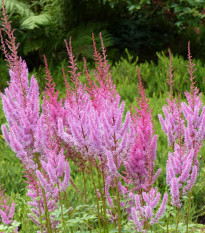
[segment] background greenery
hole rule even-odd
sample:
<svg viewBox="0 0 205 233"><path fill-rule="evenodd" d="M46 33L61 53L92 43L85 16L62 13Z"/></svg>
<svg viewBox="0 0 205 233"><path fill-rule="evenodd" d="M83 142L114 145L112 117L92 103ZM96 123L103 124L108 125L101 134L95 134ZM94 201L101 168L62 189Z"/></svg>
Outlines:
<svg viewBox="0 0 205 233"><path fill-rule="evenodd" d="M175 54L176 53L186 56L187 52L187 43L190 39L194 57L204 60L204 12L205 4L203 0L165 0L161 1L151 0L55 0L5 0L6 8L13 23L13 27L16 28L16 34L17 40L21 43L20 54L26 58L31 69L38 69L42 64L42 56L45 52L49 60L50 66L55 65L62 61L65 56L65 49L63 44L63 40L73 36L73 47L77 57L84 56L91 59L92 53L91 38L90 36L92 32L96 34L102 32L106 47L109 47L109 60L114 61L118 60L119 56L126 55L124 51L126 48L135 56L139 56L139 61L152 60L157 61L156 51L166 50L169 46Z"/></svg>

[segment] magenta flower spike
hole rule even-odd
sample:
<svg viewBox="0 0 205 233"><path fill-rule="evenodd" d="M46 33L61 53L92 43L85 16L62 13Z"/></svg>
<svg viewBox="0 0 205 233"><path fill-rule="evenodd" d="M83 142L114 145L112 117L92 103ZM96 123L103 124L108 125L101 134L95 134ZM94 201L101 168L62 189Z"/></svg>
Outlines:
<svg viewBox="0 0 205 233"><path fill-rule="evenodd" d="M4 54L8 63L9 69L10 79L8 88L6 88L4 93L5 94L1 93L3 108L7 120L7 124L2 126L2 130L6 140L9 145L23 163L30 167L34 170L35 164L32 162L33 158L33 154L35 150L34 145L34 136L37 128L37 124L39 117L39 93L37 81L32 75L30 82L28 76L28 71L27 67L26 62L19 57L17 53L18 46L15 41L14 32L11 28L10 21L9 23L5 8L3 3L2 5L3 13L2 22L3 28L1 28L0 35ZM9 39L10 40L4 40L2 34L2 30L5 32Z"/></svg>
<svg viewBox="0 0 205 233"><path fill-rule="evenodd" d="M41 223L43 220L43 224L45 220L45 215L46 207L50 216L51 226L52 224L52 229L55 229L58 224L58 220L57 222L52 214L52 212L57 208L58 204L58 198L57 200L58 195L58 192L53 189L50 183L49 185L48 183L38 170L36 171L38 178L40 177L39 181L35 181L34 177L30 171L26 170L26 174L25 177L29 180L25 182L29 185L27 187L28 191L27 194L31 199L32 200L27 203L31 206L31 213L28 214L28 216L37 226L41 227ZM46 190L46 195L45 197L47 206L45 206L45 201L44 199L42 187ZM43 229L46 230L46 228L45 223Z"/></svg>
<svg viewBox="0 0 205 233"><path fill-rule="evenodd" d="M69 164L65 159L64 152L62 148L61 151L57 154L56 150L47 152L47 162L43 161L44 160L41 161L43 170L43 172L42 172L38 170L37 169L36 174L42 187L48 192L53 193L58 196L60 192L65 191L69 184L70 177L70 173ZM58 193L55 192L57 191Z"/></svg>
<svg viewBox="0 0 205 233"><path fill-rule="evenodd" d="M7 198L4 193L4 189L3 191L1 188L0 186L0 223L2 223L2 224L10 226L12 224L15 210L15 203L13 200L12 204L9 203L10 197ZM16 230L15 228L14 232L18 232L17 228Z"/></svg>
<svg viewBox="0 0 205 233"><path fill-rule="evenodd" d="M135 226L136 231L141 233L145 222L152 224L150 225L156 224L163 215L166 205L168 197L167 193L164 194L161 204L156 213L157 214L154 214L154 210L158 204L160 199L161 194L157 191L157 188L151 188L149 192L144 192L143 191L142 196L137 194L133 196L134 200L134 207L131 208L131 219L132 219ZM142 232L147 232L146 229Z"/></svg>
<svg viewBox="0 0 205 233"><path fill-rule="evenodd" d="M173 80L171 54L170 55L170 77L168 81L170 88L170 94L167 100L168 104L163 107L163 111L165 116L165 120L160 114L159 118L161 125L168 138L168 142L174 152L168 154L167 167L167 183L170 188L170 192L172 197L172 205L180 208L182 204L180 199L182 194L185 195L191 190L195 182L198 170L198 163L197 156L205 136L205 106L203 105L199 91L195 86L195 77L194 73L195 71L190 52L190 42L188 45L188 58L189 62L188 67L188 72L190 76L190 84L191 82L190 92L185 92L187 103L183 102L176 103L176 98L173 98Z"/></svg>
<svg viewBox="0 0 205 233"><path fill-rule="evenodd" d="M168 84L170 89L169 94L169 98L167 98L167 105L163 105L163 112L165 116L165 120L160 113L158 116L161 126L163 130L167 136L168 141L168 145L173 149L174 149L174 145L177 140L181 140L181 138L184 132L184 120L182 116L182 110L180 104L181 103L178 103L176 98L174 98L173 93L173 87L174 83L173 70L172 64L171 51L169 50L170 65L169 70L169 79L167 79Z"/></svg>
<svg viewBox="0 0 205 233"><path fill-rule="evenodd" d="M139 107L135 107L135 113L133 113L131 117L132 121L132 127L135 133L134 142L130 149L129 156L125 161L125 165L127 172L127 174L130 180L135 186L135 190L145 190L149 191L159 174L161 170L158 170L156 177L154 174L154 170L156 155L157 139L157 135L154 135L154 130L153 126L152 121L151 109L149 109L149 105L145 92L142 82L140 72L138 67L138 74L139 80L138 87L139 97L137 98L138 106Z"/></svg>

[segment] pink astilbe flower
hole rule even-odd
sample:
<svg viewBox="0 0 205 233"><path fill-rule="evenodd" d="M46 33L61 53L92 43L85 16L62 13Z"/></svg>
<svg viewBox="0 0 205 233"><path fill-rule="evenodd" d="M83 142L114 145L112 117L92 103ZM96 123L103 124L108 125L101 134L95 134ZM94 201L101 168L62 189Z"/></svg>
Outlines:
<svg viewBox="0 0 205 233"><path fill-rule="evenodd" d="M46 232L45 219L45 214L46 208L50 216L51 226L52 224L52 229L55 229L59 222L55 220L53 215L52 214L53 211L57 208L58 204L58 199L56 198L58 195L57 189L55 192L52 188L50 188L50 192L46 192L45 196L46 202L46 207L45 205L45 201L44 199L42 186L41 182L36 180L30 171L28 171L27 169L25 177L29 180L25 182L29 185L27 187L28 191L27 194L31 199L32 200L27 203L31 206L31 212L33 212L28 214L28 215L34 223L40 227L41 227L41 221L43 224L43 228ZM37 172L38 174L38 169Z"/></svg>
<svg viewBox="0 0 205 233"><path fill-rule="evenodd" d="M47 60L46 59L45 55L44 55L46 78L47 81L45 90L43 98L42 111L41 115L38 121L38 125L37 129L35 133L35 145L36 151L40 152L41 154L41 159L45 159L47 150L51 150L51 152L54 148L59 147L60 149L60 145L62 141L58 135L58 119L59 117L64 118L64 110L62 107L62 98L59 102L58 99L58 90L56 93L55 88L55 83L48 68Z"/></svg>
<svg viewBox="0 0 205 233"><path fill-rule="evenodd" d="M184 187L184 193L183 191L184 196L186 194L189 189L189 192L194 184L195 180L196 177L192 179L192 174L195 169L196 166L193 167L194 152L193 148L190 152L186 153L185 150L187 148L182 148L177 144L175 144L175 149L173 153L169 153L169 155L167 163L167 183L170 187L170 191L172 196L172 204L175 206L180 207L181 205L180 197L180 193L183 187ZM194 169L193 171L191 170ZM194 183L193 180L194 179Z"/></svg>
<svg viewBox="0 0 205 233"><path fill-rule="evenodd" d="M131 218L133 221L137 232L142 232L142 231L145 222L148 223L148 222L152 225L157 223L162 216L165 210L166 205L168 197L167 193L164 194L163 199L160 206L157 211L155 215L154 210L159 203L160 198L161 194L157 191L157 188L151 188L149 192L142 192L142 195L137 194L133 195L134 201L134 205L131 209ZM143 231L144 232L146 232L146 230Z"/></svg>
<svg viewBox="0 0 205 233"><path fill-rule="evenodd" d="M1 222L6 225L11 225L13 221L13 218L15 210L15 203L13 200L12 204L9 204L10 197L7 198L4 193L4 190L1 189L1 185L0 188L0 224ZM16 230L15 228L14 232L18 232L17 228Z"/></svg>
<svg viewBox="0 0 205 233"><path fill-rule="evenodd" d="M184 130L184 120L182 117L182 111L180 105L181 104L177 102L177 99L173 97L173 87L174 83L173 70L172 64L171 51L169 50L170 65L169 70L169 79L167 79L168 84L170 89L169 94L169 98L167 98L167 105L163 105L163 112L165 116L165 119L163 119L162 115L158 113L159 120L161 124L161 126L163 130L167 136L169 146L173 148L174 150L174 145L177 140L180 140Z"/></svg>
<svg viewBox="0 0 205 233"><path fill-rule="evenodd" d="M58 93L55 93L54 88L55 87L48 69L46 58L45 60L47 79L48 82L44 97L41 116L39 109L39 94L37 80L33 77L31 77L31 81L28 80L28 70L25 61L18 57L17 52L17 46L15 44L15 38L11 30L11 26L6 15L4 5L3 6L3 29L6 33L9 39L4 41L1 33L1 40L5 57L9 64L11 81L10 79L8 88L5 89L5 93L1 95L5 114L7 121L7 125L2 125L2 130L8 143L24 165L27 171L29 180L28 195L32 200L29 204L34 208L30 209L33 213L31 218L40 224L39 218L45 214L45 208L49 212L54 211L58 205L58 197L59 195L58 188L52 186L46 179L54 181L53 167L50 166L47 170L50 176L45 178L40 172L39 169L41 169L40 160L44 161L46 163L48 160L46 153L59 146L61 141L57 134L57 117L62 117L61 108L61 102L58 102ZM65 190L69 183L69 178L70 174L68 165L63 158L59 156L60 160L59 166L57 166L58 174L57 178L63 175L65 176L59 185L62 190ZM57 223L52 216L52 225L55 229ZM46 180L44 184L49 191L44 194L45 190L42 184ZM36 173L39 175L39 182L37 179ZM45 206L45 198L47 203Z"/></svg>
<svg viewBox="0 0 205 233"><path fill-rule="evenodd" d="M18 45L16 47L14 32L11 28L10 22L8 21L8 17L5 10L4 4L2 4L3 14L2 22L3 28L0 29L0 36L4 54L8 63L9 68L10 80L8 88L5 89L5 93L1 95L3 105L3 109L7 120L7 126L2 126L3 132L8 143L12 149L17 155L21 161L31 167L34 167L33 158L32 154L34 150L34 135L36 131L37 126L37 122L39 118L39 94L37 80L32 76L29 83L28 76L28 71L26 63L19 57L17 53ZM3 40L2 31L4 31L8 37L8 41L7 39Z"/></svg>
<svg viewBox="0 0 205 233"><path fill-rule="evenodd" d="M115 86L112 82L111 75L109 71L109 66L106 60L105 51L102 43L103 52L102 56L96 49L95 43L93 39L94 47L94 55L96 59L96 70L94 73L94 77L92 80L86 67L85 68L88 85L86 86L81 83L79 79L79 73L77 73L77 66L74 57L72 53L71 44L66 45L69 57L71 71L71 79L72 83L69 85L66 81L67 91L67 96L64 103L65 116L64 119L59 116L58 123L58 135L64 142L67 147L74 147L79 154L78 161L71 154L71 157L83 172L90 169L92 165L101 171L104 178L105 184L104 191L108 204L111 209L115 208L116 202L112 200L113 196L110 192L110 189L118 190L120 196L123 195L123 191L118 186L119 181L122 177L119 171L131 150L134 142L136 133L133 126L134 126L129 111L126 113L124 123L123 121L123 117L125 105L124 102L120 102L120 97L115 88ZM114 222L119 216L111 210ZM98 198L100 193L95 189Z"/></svg>
<svg viewBox="0 0 205 233"><path fill-rule="evenodd" d="M165 119L159 114L159 118L162 128L167 135L169 144L172 148L173 152L169 154L167 162L167 184L169 185L172 198L172 205L180 208L182 204L180 199L183 191L183 195L187 195L187 191L191 191L192 188L195 182L198 170L198 164L197 155L202 145L202 143L205 137L205 106L202 105L201 95L198 90L195 86L195 77L194 73L195 71L194 66L190 52L190 42L188 45L188 57L189 63L188 68L188 72L190 76L191 87L190 88L190 92L184 92L188 103L184 102L180 103L180 98L177 105L176 101L173 97L173 81L172 66L170 65L171 69L170 74L170 79L167 81L170 85L170 95L168 100L167 98L168 106L163 107L163 111L165 115ZM170 63L171 65L171 58Z"/></svg>
<svg viewBox="0 0 205 233"><path fill-rule="evenodd" d="M72 44L66 45L70 59L71 66L69 68L73 68L71 79L75 86L69 88L69 98L66 99L64 105L66 115L65 119L59 118L58 123L58 132L60 137L69 145L74 145L77 151L82 155L83 159L97 159L100 157L100 161L107 161L107 153L112 156L118 170L124 156L131 147L131 144L133 140L133 132L130 128L130 120L129 113L128 111L124 125L122 122L124 110L124 103L120 103L120 95L115 91L115 87L111 80L110 74L108 74L108 65L104 54L102 58L95 48L95 41L94 44L94 54L98 63L97 69L95 74L95 78L98 83L92 82L94 84L87 88L79 81L79 75L72 52L71 45Z"/></svg>
<svg viewBox="0 0 205 233"><path fill-rule="evenodd" d="M154 171L156 155L157 139L157 135L154 135L154 132L152 120L151 109L149 109L149 104L146 98L144 87L143 88L140 72L138 67L138 75L139 79L138 88L139 96L137 100L139 106L134 108L136 112L132 114L133 125L136 135L137 135L128 158L125 161L125 166L129 177L134 185L136 190L142 190L140 189L149 190L153 184L160 173L160 169L157 173L157 176L154 176Z"/></svg>
<svg viewBox="0 0 205 233"><path fill-rule="evenodd" d="M197 175L198 171L198 168L195 164L195 166L193 166L192 171L190 177L190 178L187 183L187 184L183 189L183 195L184 195L188 192L186 191L191 191L192 188L196 180Z"/></svg>
<svg viewBox="0 0 205 233"><path fill-rule="evenodd" d="M56 150L52 151L48 151L47 160L47 162L46 162L42 160L41 163L43 168L43 172L47 175L46 176L42 174L43 173L38 170L37 169L36 174L43 188L48 192L54 192L54 193L56 197L56 193L60 194L60 192L65 191L69 184L70 176L70 171L68 162L65 159L64 152L62 148L61 150L57 155Z"/></svg>
<svg viewBox="0 0 205 233"><path fill-rule="evenodd" d="M163 112L165 116L165 120L160 114L158 115L163 131L166 133L168 141L169 146L174 147L174 144L179 137L180 137L181 133L183 130L184 121L182 117L181 116L181 109L178 108L178 105L176 101L176 98L175 98L171 100L169 99L167 99L168 105L164 105L163 108Z"/></svg>
<svg viewBox="0 0 205 233"><path fill-rule="evenodd" d="M188 104L184 102L182 102L181 106L186 122L187 122L185 127L184 125L184 138L186 146L189 150L193 148L194 150L194 162L196 166L198 164L196 157L199 151L202 146L202 143L205 137L205 107L202 102L201 96L201 92L199 95L199 91L198 89L195 85L195 79L196 75L193 73L197 70L193 68L195 65L192 61L192 57L190 51L190 41L188 44L188 56L189 64L187 65L191 83L190 92L186 91L185 94Z"/></svg>
<svg viewBox="0 0 205 233"><path fill-rule="evenodd" d="M96 64L96 69L94 72L94 79L95 77L94 84L92 81L92 86L88 86L88 90L91 95L92 98L93 96L93 104L98 111L100 112L102 110L100 109L104 107L103 99L110 99L111 97L111 101L118 94L116 90L116 86L113 84L112 77L110 70L110 65L109 65L107 60L106 49L105 49L101 33L100 32L100 36L102 51L102 56L97 50L96 45L94 37L94 34L92 34L93 42L94 53L94 57ZM97 81L98 85L97 86L95 81Z"/></svg>
<svg viewBox="0 0 205 233"><path fill-rule="evenodd" d="M2 99L3 107L8 124L8 129L5 125L2 126L3 132L8 143L19 158L23 163L27 163L28 159L32 160L32 153L34 150L33 143L34 143L33 139L36 131L39 114L39 99L38 101L39 96L38 87L36 79L32 77L31 80L30 87L28 86L24 89L24 93L19 94L19 91L16 90L16 83L18 83L17 77L12 72L11 77L11 81L8 88L5 89L5 94L1 94ZM28 79L28 73L26 63L22 61L19 61L22 70L21 75L26 79Z"/></svg>
<svg viewBox="0 0 205 233"><path fill-rule="evenodd" d="M172 201L171 204L179 208L182 205L180 199L180 187L178 181L176 177L173 177L171 181L170 188L170 192L172 197Z"/></svg>

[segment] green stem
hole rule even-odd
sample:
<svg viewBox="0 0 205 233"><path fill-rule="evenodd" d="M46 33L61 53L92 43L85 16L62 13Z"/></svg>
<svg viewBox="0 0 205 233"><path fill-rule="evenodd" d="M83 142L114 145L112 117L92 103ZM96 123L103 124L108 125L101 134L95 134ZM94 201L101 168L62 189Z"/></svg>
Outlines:
<svg viewBox="0 0 205 233"><path fill-rule="evenodd" d="M113 204L114 206L112 211L113 211L114 216L116 216L116 203L114 202L116 202L115 198L113 198ZM111 186L112 194L113 197L115 196L114 187L115 186ZM116 229L117 224L116 223L116 217L114 220L114 225Z"/></svg>
<svg viewBox="0 0 205 233"><path fill-rule="evenodd" d="M48 233L52 233L52 229L50 220L49 211L48 210L46 198L45 191L42 186L41 188L43 196L45 210L45 214L46 220L47 225Z"/></svg>
<svg viewBox="0 0 205 233"><path fill-rule="evenodd" d="M170 214L169 215L167 221L167 233L169 233L169 226Z"/></svg>
<svg viewBox="0 0 205 233"><path fill-rule="evenodd" d="M49 213L48 211L46 198L45 191L42 186L40 186L42 191L44 204L45 212L46 225L47 227L48 233L52 233L52 229L50 219ZM38 153L35 153L34 156L34 160L37 164L38 166L39 171L41 167L40 161L38 157ZM37 191L38 193L38 188Z"/></svg>
<svg viewBox="0 0 205 233"><path fill-rule="evenodd" d="M59 193L59 200L61 212L61 216L64 230L64 233L66 232L66 227L63 213L63 208L62 201L60 195L60 190ZM59 191L59 184L57 184L58 188Z"/></svg>
<svg viewBox="0 0 205 233"><path fill-rule="evenodd" d="M64 192L64 196L66 204L67 209L69 209L69 205L67 195L65 190ZM73 233L73 229L74 228L70 227L71 233ZM70 215L68 211L68 216L70 219Z"/></svg>
<svg viewBox="0 0 205 233"><path fill-rule="evenodd" d="M102 166L102 170L103 184L103 202L104 214L106 226L107 233L109 233L108 224L107 216L106 213L107 213L106 208L106 202L105 187L105 178L104 169Z"/></svg>
<svg viewBox="0 0 205 233"><path fill-rule="evenodd" d="M177 207L177 219L176 226L175 233L177 233L179 221L179 219L180 207Z"/></svg>
<svg viewBox="0 0 205 233"><path fill-rule="evenodd" d="M116 189L117 199L118 215L118 232L121 233L121 213L120 204L120 200L118 188L118 183L117 176L115 180L116 185Z"/></svg>
<svg viewBox="0 0 205 233"><path fill-rule="evenodd" d="M83 175L84 185L84 189L85 201L87 202L86 189L86 183L85 174L83 170Z"/></svg>
<svg viewBox="0 0 205 233"><path fill-rule="evenodd" d="M67 195L65 190L64 192L64 197L66 205L66 208L69 209L69 205ZM68 211L68 216L70 216L69 212Z"/></svg>
<svg viewBox="0 0 205 233"><path fill-rule="evenodd" d="M75 189L78 193L82 199L85 204L87 204L87 202L88 201L84 200L83 195L79 189L77 187L72 179L70 179L70 182Z"/></svg>
<svg viewBox="0 0 205 233"><path fill-rule="evenodd" d="M186 229L186 233L188 233L189 217L190 211L191 201L192 191L192 189L189 193L188 205L187 216L187 220Z"/></svg>
<svg viewBox="0 0 205 233"><path fill-rule="evenodd" d="M40 202L40 200L38 199L38 204L40 219L40 225L41 233L43 233L43 229L42 216ZM36 185L37 195L39 199L39 196L40 198L39 194L37 182L36 177L35 179L35 187Z"/></svg>
<svg viewBox="0 0 205 233"><path fill-rule="evenodd" d="M106 221L106 225L107 233L109 233L108 225L107 214L106 216L107 211L106 206L106 202L105 187L105 175L102 167L103 182L103 201L104 209L105 213L104 213Z"/></svg>
<svg viewBox="0 0 205 233"><path fill-rule="evenodd" d="M108 225L107 221L106 212L106 205L105 196L103 192L102 191L100 180L101 180L100 177L101 179L100 175L100 171L101 171L97 165L97 171L98 179L99 189L103 205L104 222L105 224L104 232L105 232L107 231L108 233ZM103 174L102 175L103 177Z"/></svg>
<svg viewBox="0 0 205 233"><path fill-rule="evenodd" d="M148 221L146 220L144 224L144 230L148 230Z"/></svg>
<svg viewBox="0 0 205 233"><path fill-rule="evenodd" d="M97 191L95 181L94 180L93 169L91 161L89 159L90 164L90 168L92 181L95 191L97 204L97 211L98 219L99 229L100 233L101 233L101 223L100 216L99 207L99 203Z"/></svg>

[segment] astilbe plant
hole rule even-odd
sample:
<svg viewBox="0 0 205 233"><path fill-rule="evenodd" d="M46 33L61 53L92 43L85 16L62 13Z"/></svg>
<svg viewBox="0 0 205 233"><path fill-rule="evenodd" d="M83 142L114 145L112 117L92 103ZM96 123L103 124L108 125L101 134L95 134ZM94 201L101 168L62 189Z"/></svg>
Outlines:
<svg viewBox="0 0 205 233"><path fill-rule="evenodd" d="M188 224L189 214L191 195L191 191L196 179L199 167L197 156L205 136L205 106L202 104L201 95L195 84L194 66L190 52L190 42L188 45L188 58L189 62L188 67L188 72L190 76L190 84L191 82L190 92L185 92L187 103L181 102L179 97L178 101L173 96L173 70L172 66L171 53L170 51L170 72L168 81L170 88L169 98L167 99L168 105L163 106L163 111L165 116L165 120L160 114L159 118L162 128L167 135L169 145L172 149L172 152L169 152L167 163L167 183L169 186L172 199L171 204L178 208L178 214L176 228L176 232L178 227L179 217L179 212L182 205L182 195L186 195L189 190L189 197L187 219L187 233L188 231Z"/></svg>
<svg viewBox="0 0 205 233"><path fill-rule="evenodd" d="M1 18L3 27L0 32L1 40L4 53L9 66L10 80L8 88L5 89L4 94L1 93L3 108L7 121L7 125L2 125L2 130L4 137L6 141L22 162L24 164L28 167L33 169L35 165L33 161L33 156L35 152L34 143L34 139L37 126L37 122L39 118L39 94L37 81L33 76L29 84L28 77L28 70L25 62L19 57L17 53L18 45L16 46L14 34L14 30L11 30L11 26L5 11L4 4L3 6L3 18ZM4 41L2 33L4 31L7 35L9 39Z"/></svg>
<svg viewBox="0 0 205 233"><path fill-rule="evenodd" d="M28 186L28 190L30 187L32 193L35 190L38 200L43 195L44 207L39 204L38 207L39 214L45 212L47 232L52 232L49 216L49 212L54 210L54 208L50 209L48 201L55 202L60 201L59 193L55 196L51 196L48 191L46 194L45 188L38 179L39 179L41 172L46 173L49 168L56 165L51 162L53 156L49 159L49 152L59 145L59 140L57 140L53 134L55 128L50 120L53 116L51 111L47 111L51 104L56 104L56 98L50 80L48 80L48 87L45 94L43 107L43 111L40 115L39 94L37 80L33 77L31 77L30 83L28 77L28 70L25 62L17 55L18 44L16 47L14 33L8 20L3 2L3 14L2 23L3 27L0 35L3 49L10 71L9 70L11 79L8 88L5 89L5 94L1 94L3 105L3 107L7 121L7 125L2 125L2 131L5 139L12 149L17 155L23 164L26 171L30 171L29 176L31 181L35 182L35 186ZM63 183L60 182L52 183L53 187L52 194L56 189L55 185L59 186L64 190L68 186L70 176L68 163L66 161L65 166L65 174L62 165L57 165L59 172L56 179L61 179L61 177L64 173L64 179ZM4 41L2 33L4 31L9 38ZM59 156L59 161L64 162L62 152ZM42 144L43 139L48 141L48 143ZM42 221L41 223L41 233L43 230ZM57 175L53 170L51 175ZM40 184L40 190L37 189ZM44 164L48 163L48 166ZM43 161L44 166L42 166Z"/></svg>
<svg viewBox="0 0 205 233"><path fill-rule="evenodd" d="M2 190L1 185L0 188L0 224L2 224L6 226L10 226L12 225L15 209L15 203L13 200L12 204L9 203L10 197L7 198L4 193L5 190ZM13 228L13 232L18 232L17 226L14 230Z"/></svg>
<svg viewBox="0 0 205 233"><path fill-rule="evenodd" d="M31 199L32 200L27 203L30 205L31 209L31 213L27 214L33 222L41 229L41 232L47 232L48 216L49 214L49 226L51 229L55 229L55 228L58 223L54 219L50 213L51 213L55 210L57 205L57 201L56 198L53 198L55 193L50 189L51 192L47 192L45 196L44 196L42 187L40 182L33 178L33 174L28 170L24 169L26 170L26 174L25 176L27 179L26 183L28 184L27 188L28 190L27 194ZM46 187L49 186L48 184Z"/></svg>
<svg viewBox="0 0 205 233"><path fill-rule="evenodd" d="M138 88L139 97L137 99L138 107L135 107L135 111L132 115L133 126L135 131L136 137L135 141L125 165L132 183L135 185L134 189L140 191L142 190L149 191L155 181L159 175L161 171L159 168L155 175L154 174L155 161L156 157L157 139L157 134L154 135L154 130L152 120L151 109L149 109L149 104L146 98L144 87L143 88L140 72L137 66L138 71L138 75L139 79Z"/></svg>
<svg viewBox="0 0 205 233"><path fill-rule="evenodd" d="M55 220L53 212L60 206L63 231L66 232L66 224L63 211L63 200L62 196L67 197L66 190L70 182L78 192L85 203L87 203L86 176L90 176L96 197L96 201L99 232L102 232L102 227L109 233L107 213L111 215L111 220L118 232L122 232L122 210L126 202L132 206L125 206L127 217L132 220L135 232L147 231L149 224L156 224L164 212L167 200L167 193L165 193L161 204L156 213L155 209L159 202L161 194L152 186L159 175L160 171L154 172L156 155L157 137L154 132L151 113L139 73L139 82L138 86L140 97L138 101L139 108L135 109L137 113L124 112L125 104L121 99L113 83L109 65L106 57L106 53L101 34L102 54L97 51L93 34L94 57L96 64L96 69L92 78L88 71L85 59L84 60L87 83L86 85L81 82L75 58L72 51L71 40L65 43L69 59L68 74L63 70L67 93L66 98L60 100L47 63L46 57L44 56L47 85L43 97L43 102L40 108L38 85L35 78L28 79L28 70L25 62L17 54L18 45L16 46L14 35L3 3L3 13L1 35L2 46L8 64L11 79L2 97L3 107L7 121L2 127L3 134L6 141L24 165L28 186L28 195L32 200L28 203L32 208L29 217L39 226L40 232L56 232L59 221ZM68 160L72 160L77 166L83 177L84 183L82 194L71 178ZM3 31L8 35L8 40L3 39ZM71 82L67 82L67 74L71 76ZM102 202L102 209L99 207Z"/></svg>
<svg viewBox="0 0 205 233"><path fill-rule="evenodd" d="M109 73L108 64L105 58L105 54L103 57L97 52L95 42L94 42L94 54L98 62L97 66L98 68L94 76L98 84L91 80L89 75L87 72L87 78L90 85L87 87L80 82L76 67L75 60L72 54L71 42L67 48L72 71L70 71L72 75L71 79L74 84L74 88L69 86L69 91L64 106L66 116L65 119L59 118L58 122L59 136L65 141L68 146L74 145L76 149L81 155L81 157L87 164L84 169L88 169L92 176L94 166L99 172L100 170L103 177L102 191L101 187L98 188L101 197L106 196L106 197L111 205L111 199L107 188L110 182L115 186L116 192L118 192L118 178L120 175L118 171L123 161L123 159L129 150L134 138L134 130L129 130L131 121L129 111L126 115L126 119L123 125L122 121L124 109L124 103L120 103L120 97L116 90ZM93 179L92 179L96 194L96 201L98 198L97 189ZM118 195L118 214L120 215L120 209L119 192Z"/></svg>
<svg viewBox="0 0 205 233"><path fill-rule="evenodd" d="M139 80L138 87L138 92L139 96L137 99L138 107L135 107L135 111L132 115L133 124L136 134L136 138L133 146L128 156L124 162L126 170L127 176L127 183L131 184L132 188L133 189L129 189L129 197L131 200L130 206L132 208L128 209L130 216L134 223L137 231L142 232L140 231L146 232L148 228L148 224L156 224L163 214L166 206L168 196L165 192L161 205L154 217L154 210L159 203L160 198L161 194L158 192L157 188L153 188L153 185L160 173L162 169L158 169L156 173L154 174L155 161L156 157L157 139L157 135L154 135L154 130L152 120L151 110L149 107L148 99L146 97L145 91L142 82L140 72L137 66Z"/></svg>
<svg viewBox="0 0 205 233"><path fill-rule="evenodd" d="M70 60L72 71L72 80L76 85L74 90L69 86L68 98L65 102L65 108L68 112L65 123L62 119L59 119L59 134L64 141L68 144L75 145L78 151L83 155L84 161L91 161L88 165L92 171L92 166L97 168L100 167L105 181L103 191L110 207L113 221L118 220L118 227L120 232L121 211L120 207L122 204L120 200L125 193L130 192L121 184L120 178L124 179L122 175L119 171L124 163L128 169L133 169L132 174L135 173L135 177L129 180L135 186L134 190L139 191L145 190L149 192L160 171L159 169L154 177L154 163L156 156L156 143L157 137L152 135L153 131L151 119L151 113L148 109L148 105L140 79L139 89L142 98L139 102L141 108L140 116L134 115L131 118L129 110L126 114L124 124L122 122L124 107L124 103L120 103L120 96L116 91L109 74L105 56L101 57L97 51L94 43L95 58L96 56L99 63L98 68L95 74L95 78L98 82L98 85L91 80L87 72L88 83L90 84L87 90L78 79L79 75L76 71L75 61L72 54L71 43L67 48ZM166 194L163 201L163 207L161 207L161 214L166 204L167 194ZM136 148L140 154L135 155L135 159L133 153ZM110 193L118 199L112 200ZM126 163L130 155L130 164ZM140 135L136 140L136 134ZM136 171L140 167L142 171ZM102 43L103 53L104 55L104 48ZM146 127L145 133L142 132ZM102 190L99 195L102 196ZM156 217L155 222L158 222ZM151 220L154 224L154 219ZM158 213L158 220L160 216Z"/></svg>

